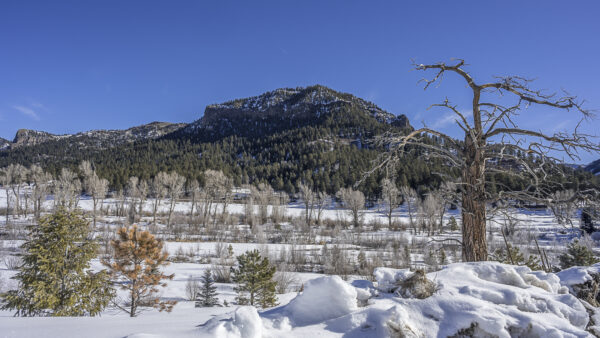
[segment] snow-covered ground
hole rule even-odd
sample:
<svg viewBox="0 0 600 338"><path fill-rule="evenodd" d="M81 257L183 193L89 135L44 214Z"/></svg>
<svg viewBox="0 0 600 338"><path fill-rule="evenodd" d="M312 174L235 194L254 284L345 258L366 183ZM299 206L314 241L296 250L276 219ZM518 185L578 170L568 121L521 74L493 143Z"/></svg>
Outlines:
<svg viewBox="0 0 600 338"><path fill-rule="evenodd" d="M427 299L401 298L389 292L389 286L395 285L410 276L410 272L385 268L377 270L375 283L364 280L343 281L339 276L308 276L303 292L280 295L278 307L258 312L254 307L237 307L194 308L192 302L181 301L171 313L146 312L134 319L120 313L108 310L99 318L13 318L6 312L0 313L0 337L254 337L445 337L460 333L466 334L470 332L480 337L592 337L585 329L589 319L586 310L574 296L568 294L567 281L552 273L534 272L525 267L516 267L492 262L451 264L440 271L426 275L436 284L436 292ZM174 263L168 270L182 275L199 273L203 267ZM183 279L175 279L163 294L171 298L181 297ZM219 291L227 297L232 292L220 284Z"/></svg>
<svg viewBox="0 0 600 338"><path fill-rule="evenodd" d="M114 309L106 309L99 318L17 318L7 311L0 311L0 337L304 337L386 337L399 330L407 337L443 337L457 333L461 329L470 330L480 336L586 337L587 312L568 291L571 286L586 278L586 272L580 269L557 275L531 271L524 267L513 267L497 263L451 264L440 271L429 273L428 277L436 284L437 290L433 296L423 300L402 298L386 292L391 286L410 275L408 271L380 268L375 273L376 284L360 276L348 276L347 282L338 277L308 272L290 272L296 277L291 291L304 286L303 293L291 292L278 296L279 307L257 311L252 308L235 306L207 308L195 308L193 302L186 300L185 285L189 278L199 279L205 270L211 268L216 254L216 243L196 239L184 242L166 241L164 246L172 256L182 252L190 255L189 262L172 262L164 272L176 275L161 292L161 298L179 301L171 314L148 310L134 319ZM558 224L552 215L544 211L516 210L512 215L520 219L514 239L526 243L532 238L537 238L542 249L551 250L558 244L573 238L577 232ZM400 238L407 244L430 240L426 233L414 234L410 229L393 231L384 229L365 229L357 233L342 232L339 236L389 239ZM226 242L232 246L234 256L256 248L276 258L284 250L291 251L293 244ZM16 274L0 259L0 290L15 288L15 282L9 278ZM324 220L350 220L350 214L331 204L322 214ZM383 211L373 208L363 212L365 224L379 223L388 224ZM310 244L301 244L301 251L318 255L331 238L317 238ZM219 299L233 305L235 295L232 284L217 283ZM506 222L498 215L491 224L490 241L492 245L503 242L497 229ZM23 240L0 240L0 251L13 255ZM370 255L369 248L357 247L352 240L334 242L355 257L362 248ZM305 209L300 202L285 206L285 214L290 217L302 217ZM395 222L408 224L408 213L404 206L394 212ZM111 216L102 216L99 225L118 226L124 220ZM235 202L226 208L230 214L244 214L244 205ZM459 232L446 231L435 235L436 239L459 238ZM176 203L175 211L184 215L189 212L190 202ZM78 206L84 210L92 210L92 200L82 197ZM423 263L423 255L412 253L413 267ZM0 188L0 209L6 208L6 193ZM460 216L457 210L449 210L445 218ZM144 204L144 210L151 213L153 200ZM118 202L108 198L104 203L104 209ZM92 269L102 269L98 259L92 261ZM49 199L43 204L48 211L52 208L53 201ZM162 201L161 212L167 212L168 201ZM0 214L0 226L5 224L5 216ZM14 219L10 221L27 222L23 217Z"/></svg>

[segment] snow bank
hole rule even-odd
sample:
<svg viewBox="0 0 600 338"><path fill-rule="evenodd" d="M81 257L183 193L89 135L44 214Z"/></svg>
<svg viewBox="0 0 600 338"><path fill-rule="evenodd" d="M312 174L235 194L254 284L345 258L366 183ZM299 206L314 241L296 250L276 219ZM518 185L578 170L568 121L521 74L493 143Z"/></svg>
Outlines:
<svg viewBox="0 0 600 338"><path fill-rule="evenodd" d="M261 319L258 314L257 310L252 306L243 306L236 309L233 314L232 318L224 319L221 317L216 317L207 322L204 329L210 333L213 337L232 338L261 338L263 334L263 324Z"/></svg>
<svg viewBox="0 0 600 338"><path fill-rule="evenodd" d="M346 336L351 337L436 337L459 336L494 337L591 337L590 333L585 330L590 318L585 308L577 298L570 294L557 274L532 271L526 267L511 266L495 262L453 263L440 271L427 274L427 278L436 283L438 289L427 299L401 298L385 291L413 275L410 271L379 268L374 271L376 281L370 289L377 288L380 292L359 291L338 277L321 277L308 282L303 292L286 305L258 314L252 309L253 313L235 313L232 319L220 320L214 319L217 336L230 337L240 337L241 328L251 327L251 333L260 332L266 337ZM362 308L357 306L357 298L365 301L369 294L373 295Z"/></svg>
<svg viewBox="0 0 600 338"><path fill-rule="evenodd" d="M407 313L397 325L415 326L415 330L422 332L426 336L450 336L460 332L475 332L479 335L486 335L502 337L521 336L548 337L554 336L563 337L584 337L590 335L584 331L589 319L585 308L574 296L565 293L566 289L561 286L559 278L555 274L540 272L533 272L527 267L512 266L494 262L480 262L476 263L461 263L451 264L439 272L428 274L429 278L438 282L439 290L431 297L423 301L408 299L398 300Z"/></svg>
<svg viewBox="0 0 600 338"><path fill-rule="evenodd" d="M307 325L316 323L343 316L357 309L357 290L337 276L326 276L311 280L305 284L304 291L283 308L283 313L290 318L294 325Z"/></svg>
<svg viewBox="0 0 600 338"><path fill-rule="evenodd" d="M556 274L560 280L560 283L564 286L570 288L574 285L583 284L589 281L593 280L592 274L600 274L600 263L590 266L577 266L566 269L561 271Z"/></svg>
<svg viewBox="0 0 600 338"><path fill-rule="evenodd" d="M397 287L400 282L412 276L414 274L408 269L396 269L381 267L374 269L374 276L377 284L376 285L377 289L384 292L390 292L393 288Z"/></svg>

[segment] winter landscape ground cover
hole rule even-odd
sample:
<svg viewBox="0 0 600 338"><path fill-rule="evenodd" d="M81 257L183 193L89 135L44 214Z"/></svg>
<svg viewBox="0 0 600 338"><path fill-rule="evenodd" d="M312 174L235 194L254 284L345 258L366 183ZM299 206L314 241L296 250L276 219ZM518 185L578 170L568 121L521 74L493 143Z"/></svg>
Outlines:
<svg viewBox="0 0 600 338"><path fill-rule="evenodd" d="M437 243L428 243L426 233L414 233L409 229L377 229L366 227L359 233L342 229L335 240L324 233L315 233L310 243L300 244L283 243L221 242L194 236L179 238L165 236L165 248L174 258L164 271L175 276L160 292L161 299L179 301L170 314L149 308L133 319L115 308L108 308L98 317L89 318L13 317L10 311L0 311L1 336L12 337L205 337L389 337L443 337L450 336L513 337L518 336L541 337L590 337L590 313L574 295L573 286L588 282L600 267L572 268L556 274L530 270L527 266L514 266L493 262L467 263L452 263L453 256L449 252L445 262L435 261L436 269L432 267L427 247ZM265 309L236 305L234 285L230 283L216 283L220 305L226 302L228 306L196 307L186 294L186 287L190 279L198 280L206 269L214 269L219 263L219 251L230 245L234 257L256 248L274 261L292 253L306 256L297 266L288 265L289 285L277 297L278 306ZM379 255L378 248L368 246L374 238L395 239L411 247L409 267L433 271L425 276L433 284L433 294L420 300L421 291L408 288L403 284L416 274L409 269L377 267L368 275L357 274L353 267L340 275L323 273L324 269L315 258L335 245L348 254L343 264L355 265L361 252L374 259ZM513 211L523 223L516 226L510 241L527 251L532 243L526 243L527 235L539 238L539 245L546 249L552 257L556 248L571 240L577 232L559 225L547 212ZM13 267L8 266L24 239L16 239L2 240L3 264L0 270L0 286L5 290L15 287ZM101 221L96 235L101 237L103 228L117 229L122 223L122 217L111 217L109 212ZM324 219L335 220L351 218L347 212L332 204L324 212ZM363 211L365 224L385 221L385 215L376 207ZM285 211L292 221L286 225L293 229L293 217L301 217L304 210L300 202L287 205ZM407 222L407 211L402 207L394 212L395 222ZM435 238L456 238L456 233L447 228L436 234ZM228 207L231 213L244 213L244 205L234 203ZM177 202L176 213L186 214L189 202ZM91 201L83 196L78 207L91 211ZM499 246L503 243L497 227L490 236ZM13 224L26 223L30 216L11 219ZM92 261L92 270L103 269L98 258ZM104 202L107 209L118 202L108 199ZM149 200L143 208L149 212L153 201ZM150 220L145 215L139 222L146 225ZM50 210L53 202L50 198L44 204ZM597 246L593 238L588 238L590 245ZM265 227L265 239L270 235L269 229ZM383 257L382 266L391 264ZM445 218L460 216L451 212Z"/></svg>

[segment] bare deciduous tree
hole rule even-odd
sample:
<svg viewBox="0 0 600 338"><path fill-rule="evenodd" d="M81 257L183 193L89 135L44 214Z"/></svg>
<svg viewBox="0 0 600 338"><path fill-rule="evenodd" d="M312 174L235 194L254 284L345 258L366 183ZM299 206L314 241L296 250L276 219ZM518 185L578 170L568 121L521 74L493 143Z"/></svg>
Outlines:
<svg viewBox="0 0 600 338"><path fill-rule="evenodd" d="M43 171L42 168L36 165L32 165L30 171L32 174L33 186L32 195L34 212L34 216L38 218L40 217L43 203L47 197L50 192L52 177L49 173Z"/></svg>
<svg viewBox="0 0 600 338"><path fill-rule="evenodd" d="M167 189L165 183L167 179L168 174L164 172L159 172L152 180L151 185L151 189L152 195L154 199L153 204L153 225L156 225L156 217L158 210L160 206L161 200L165 198L167 194Z"/></svg>
<svg viewBox="0 0 600 338"><path fill-rule="evenodd" d="M305 207L305 219L306 225L310 225L314 206L315 193L310 185L304 183L300 183L299 188L303 203Z"/></svg>
<svg viewBox="0 0 600 338"><path fill-rule="evenodd" d="M494 82L478 84L464 68L466 62L459 60L452 65L444 63L414 65L416 70L435 71L436 75L431 79L424 79L425 89L438 82L448 73L456 74L465 81L472 95L472 103L468 115L447 100L431 106L449 109L455 116L455 122L464 132L464 140L460 141L426 126L404 135L388 134L379 137L380 145L387 145L390 149L373 170L394 164L405 152L418 147L426 150L425 157L442 158L446 164L462 169L458 185L461 193L462 241L463 256L466 261L486 261L488 255L486 237L486 204L495 200L512 200L529 201L540 204L561 203L552 199L551 193L559 189L561 183L551 178L563 176L565 168L556 157L556 152L561 152L572 161L577 161L580 151L599 152L600 146L593 141L594 137L579 132L579 125L594 115L582 107L582 102L572 95L558 96L530 88L531 80L519 76L497 77ZM530 105L567 111L576 111L582 118L573 132L556 132L552 134L521 128L516 120L521 111ZM510 175L516 175L530 183L522 191L503 191L492 197L486 189L486 173L500 172ZM434 136L442 141L434 144L425 140L425 136ZM578 191L575 198L579 198L585 193L596 194L590 191ZM508 163L512 169L494 163ZM520 155L527 154L532 158Z"/></svg>
<svg viewBox="0 0 600 338"><path fill-rule="evenodd" d="M62 168L61 173L56 181L54 185L55 202L55 206L58 205L63 206L69 209L77 207L81 191L81 183L76 173L67 168Z"/></svg>
<svg viewBox="0 0 600 338"><path fill-rule="evenodd" d="M358 190L354 190L350 188L343 188L338 191L337 196L343 203L346 209L348 209L353 219L353 224L355 228L361 227L361 215L360 211L364 208L365 202L365 198L362 192Z"/></svg>
<svg viewBox="0 0 600 338"><path fill-rule="evenodd" d="M386 216L388 219L388 228L390 229L392 228L393 214L394 209L398 207L400 199L400 192L393 180L385 177L382 181L382 191L383 199L386 205Z"/></svg>
<svg viewBox="0 0 600 338"><path fill-rule="evenodd" d="M414 232L416 233L417 229L416 230L415 214L419 207L419 203L420 201L416 191L412 188L408 186L402 186L400 189L400 193L402 196L404 201L407 205L407 210L409 217L410 226L413 227Z"/></svg>
<svg viewBox="0 0 600 338"><path fill-rule="evenodd" d="M91 164L87 161L83 161L80 165L80 169L83 174L83 186L85 191L92 197L93 207L92 214L93 220L93 224L94 228L96 227L97 215L97 211L98 205L100 201L104 200L108 191L108 180L103 178L99 178L94 169L92 169Z"/></svg>
<svg viewBox="0 0 600 338"><path fill-rule="evenodd" d="M185 182L185 177L181 176L176 172L172 172L166 176L165 186L167 187L168 195L170 200L168 217L167 224L168 228L171 224L172 213L173 213L176 203L177 199L181 197L183 190Z"/></svg>

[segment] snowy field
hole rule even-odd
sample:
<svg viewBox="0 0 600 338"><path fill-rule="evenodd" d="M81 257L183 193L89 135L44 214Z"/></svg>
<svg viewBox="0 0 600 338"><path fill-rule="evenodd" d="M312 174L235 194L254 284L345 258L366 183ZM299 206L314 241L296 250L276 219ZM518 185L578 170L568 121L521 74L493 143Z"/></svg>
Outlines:
<svg viewBox="0 0 600 338"><path fill-rule="evenodd" d="M449 255L445 268L427 275L436 285L436 294L424 300L400 298L389 292L391 287L410 276L410 271L379 267L371 276L352 274L346 275L344 280L337 276L327 276L316 270L314 261L305 271L291 271L293 281L286 293L278 295L278 307L257 311L253 308L233 306L235 295L232 284L217 283L219 301L230 303L227 307L195 308L193 301L186 300L185 286L190 278L198 280L206 269L213 269L218 260L217 243L200 237L182 241L166 238L165 247L172 257L186 255L186 261L172 261L165 272L176 275L161 292L161 299L179 301L171 313L148 310L134 319L115 309L108 309L96 318L13 318L11 312L0 312L0 337L361 337L446 337L466 328L478 336L584 337L590 334L584 330L589 320L587 313L577 299L567 293L569 285L587 278L585 272L577 271L560 277L552 273L532 272L527 267L515 267L489 262L477 264L451 263L458 258ZM254 248L273 259L297 250L315 261L332 243L345 250L352 261L362 250L372 259L392 249L367 246L374 241L397 241L417 249L410 251L410 267L425 266L424 248L433 245L430 239L460 238L460 232L445 229L431 236L405 227L393 230L383 227L376 229L372 224L388 225L383 210L375 207L362 212L363 224L371 224L359 232L343 229L334 235L320 230L306 243L233 242L225 240L222 245L231 246L236 256ZM533 237L551 255L579 232L558 224L552 215L545 211L516 210L511 213L518 221L509 240L522 248L531 248ZM101 207L108 213L99 217L98 228L111 231L123 225L124 217L113 217L110 212L119 201L107 198ZM293 220L304 216L304 206L298 202L284 206L286 221L281 224L282 229L293 228ZM507 222L500 215L492 220L488 236L491 248L503 246L503 240L498 230ZM9 278L17 272L9 267L6 260L0 260L0 291L16 288L15 282ZM323 212L323 220L350 222L351 216L332 203ZM6 257L15 256L23 239L13 238L0 241L0 251ZM409 214L404 205L394 211L394 223L408 224ZM150 225L153 200L144 203L145 214L139 224ZM175 214L184 217L190 210L190 201L176 203ZM245 206L239 202L227 206L228 214L244 214ZM77 206L88 212L92 210L92 199L83 197ZM26 224L32 220L30 215L9 219L11 224ZM448 210L444 217L444 224L452 216L460 221L459 210ZM6 193L0 189L0 209L6 208ZM168 209L168 200L161 203L162 221ZM98 259L92 261L92 269L99 270L102 266ZM53 200L49 199L43 204L46 210L52 210ZM3 214L0 218L0 228L7 223ZM593 238L588 239L595 248L598 244Z"/></svg>

